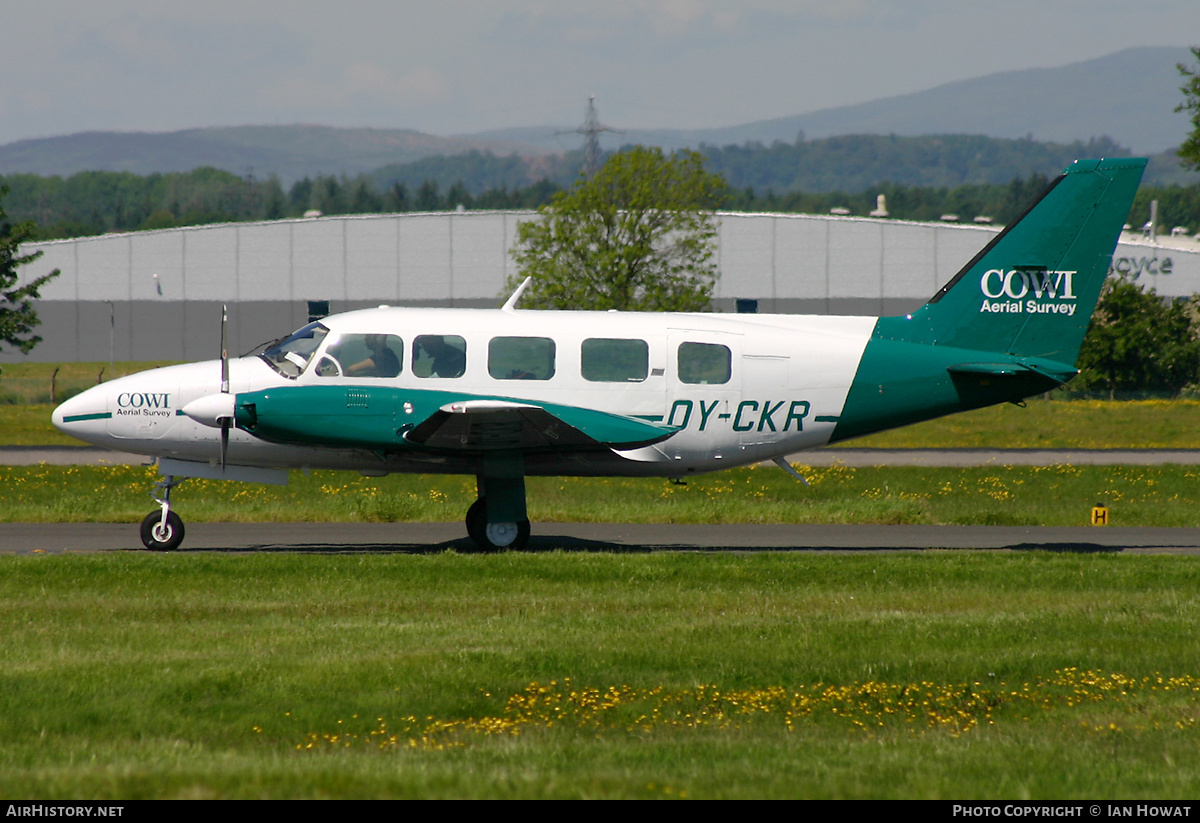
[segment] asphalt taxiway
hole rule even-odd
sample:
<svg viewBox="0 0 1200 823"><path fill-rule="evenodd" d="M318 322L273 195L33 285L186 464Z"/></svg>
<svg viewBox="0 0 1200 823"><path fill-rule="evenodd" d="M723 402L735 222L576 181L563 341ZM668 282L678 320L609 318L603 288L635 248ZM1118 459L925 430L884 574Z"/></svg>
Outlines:
<svg viewBox="0 0 1200 823"><path fill-rule="evenodd" d="M944 467L989 465L1121 465L1200 464L1200 450L1179 449L901 449L826 448L789 455L789 461L797 465L828 466L837 464L855 467L893 465ZM0 465L136 465L150 463L151 457L90 447L63 446L0 447Z"/></svg>
<svg viewBox="0 0 1200 823"><path fill-rule="evenodd" d="M1200 528L1046 527L706 524L702 525L536 523L527 551L871 551L957 549L964 550L1043 550L1081 552L1177 553L1200 555ZM338 523L189 523L182 551L401 552L474 551L461 522L360 524ZM1155 465L1160 464L1200 464L1200 450L913 450L848 448L820 450L793 455L792 462L803 465L880 466L884 465L935 466L1093 464ZM13 554L143 550L136 524L81 523L55 524L0 523L0 553ZM0 448L0 465L146 464L144 457L99 449L67 447Z"/></svg>
<svg viewBox="0 0 1200 823"><path fill-rule="evenodd" d="M919 550L979 550L1200 554L1200 528L941 526L704 524L700 525L536 523L527 551L626 552L679 551L766 551L849 552ZM378 552L423 553L447 551L474 552L461 522L440 523L187 523L187 536L180 552L282 552L315 553ZM55 524L0 523L0 554L61 553L142 551L137 524L81 523Z"/></svg>

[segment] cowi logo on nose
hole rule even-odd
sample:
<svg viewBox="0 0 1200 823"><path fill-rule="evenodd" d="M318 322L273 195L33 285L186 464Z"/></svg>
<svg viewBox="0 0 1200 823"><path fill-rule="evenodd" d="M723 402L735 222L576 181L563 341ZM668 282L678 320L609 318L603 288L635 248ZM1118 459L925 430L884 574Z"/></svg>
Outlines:
<svg viewBox="0 0 1200 823"><path fill-rule="evenodd" d="M1077 271L1038 269L989 269L982 276L980 285L984 298L980 312L997 313L1059 314L1073 316L1078 306L1073 302L1077 298L1073 290L1073 278Z"/></svg>
<svg viewBox="0 0 1200 823"><path fill-rule="evenodd" d="M118 394L116 415L123 416L133 415L140 416L154 416L167 417L171 416L169 393L132 392Z"/></svg>

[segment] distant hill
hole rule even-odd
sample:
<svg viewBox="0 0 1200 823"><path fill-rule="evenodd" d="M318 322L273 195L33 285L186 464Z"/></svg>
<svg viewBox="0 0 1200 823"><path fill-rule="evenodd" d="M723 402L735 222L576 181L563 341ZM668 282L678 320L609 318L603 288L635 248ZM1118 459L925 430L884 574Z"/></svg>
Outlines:
<svg viewBox="0 0 1200 823"><path fill-rule="evenodd" d="M1051 178L1078 157L1129 156L1129 150L1106 138L1062 143L965 135L932 135L913 137L869 135L848 135L784 143L702 146L709 170L721 174L734 190L752 189L759 194L796 192L815 193L838 192L854 194L885 184L948 189L964 185L1004 184L1036 174ZM388 165L369 175L376 189L383 192L400 183L411 193L428 180L443 192L458 184L474 196L490 189L517 189L546 178L564 189L575 180L583 158L579 152L535 158L500 157L473 151L458 155L430 157L406 164ZM1143 181L1148 185L1192 184L1200 181L1200 174L1182 171L1174 154L1153 155Z"/></svg>
<svg viewBox="0 0 1200 823"><path fill-rule="evenodd" d="M1155 154L1180 145L1188 132L1188 118L1172 111L1182 98L1176 63L1194 63L1187 47L1140 47L1061 67L998 73L943 85L917 93L724 128L689 130L626 130L620 134L605 133L600 136L602 147L633 143L675 148L781 141L792 144L800 131L809 139L843 135L874 134L909 136L937 134L972 134L1065 143L1107 136L1139 155ZM557 152L578 145L559 133L566 125L479 132L461 137L524 143ZM609 122L616 129L623 124Z"/></svg>
<svg viewBox="0 0 1200 823"><path fill-rule="evenodd" d="M414 192L427 180L444 190L461 183L470 194L476 195L488 190L509 190L523 188L546 179L563 188L569 187L578 175L582 162L582 152L574 151L561 154L526 157L511 155L501 156L472 150L461 154L432 156L407 163L389 164L372 172L368 177L378 191L386 191L399 184Z"/></svg>
<svg viewBox="0 0 1200 823"><path fill-rule="evenodd" d="M708 168L722 175L734 190L749 187L758 192L861 192L885 182L903 186L940 189L965 185L1004 184L1035 175L1053 176L1079 157L1126 156L1129 151L1106 139L1065 144L964 135L938 135L918 137L850 135L785 144L707 147L702 150L708 158Z"/></svg>
<svg viewBox="0 0 1200 823"><path fill-rule="evenodd" d="M540 148L484 139L440 137L409 130L348 129L307 125L202 128L167 133L121 132L89 132L57 137L24 140L0 146L0 174L30 173L48 176L67 176L82 171L126 171L141 175L187 171L208 165L243 176L252 174L262 179L275 174L286 185L306 176L366 173L390 164L406 163L434 155L450 155L476 150L502 154L538 155L545 152Z"/></svg>
<svg viewBox="0 0 1200 823"><path fill-rule="evenodd" d="M1066 146L1102 138L1135 154L1157 155L1180 144L1188 132L1186 116L1172 112L1181 99L1176 62L1193 62L1188 48L1133 48L1100 58L1057 68L1007 72L946 84L923 92L726 128L695 130L629 130L601 135L602 146L611 150L626 144L717 149L758 145L770 152L776 142L792 147L820 144L824 138L870 135L898 136L967 135ZM409 130L346 129L309 125L204 128L167 133L96 132L20 141L0 146L0 175L27 173L63 177L85 170L132 172L139 175L188 171L205 165L261 180L276 175L285 187L304 177L370 174L378 186L402 183L412 189L427 178L435 180L445 189L460 178L473 193L491 187L515 187L548 177L566 186L574 178L579 162L563 155L580 149L580 135L559 133L567 127L536 127L440 137ZM793 175L787 183L772 182L778 191L812 185L849 191L876 183L881 172L859 170L852 179ZM1147 172L1147 183L1195 182L1198 177L1181 173L1171 156L1156 157ZM734 186L742 186L740 172L723 169ZM1029 168L1027 157L1015 163L1017 168Z"/></svg>

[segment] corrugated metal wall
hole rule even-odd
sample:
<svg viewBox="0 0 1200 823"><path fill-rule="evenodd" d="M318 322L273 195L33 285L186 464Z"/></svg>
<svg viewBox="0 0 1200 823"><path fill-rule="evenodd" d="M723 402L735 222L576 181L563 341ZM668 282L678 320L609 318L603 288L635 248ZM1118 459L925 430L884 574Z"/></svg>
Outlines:
<svg viewBox="0 0 1200 823"><path fill-rule="evenodd" d="M239 353L307 322L309 301L329 301L332 312L381 304L485 307L499 305L506 278L516 270L510 254L519 221L535 219L533 212L467 212L338 217L197 227L31 244L45 256L21 271L32 278L58 267L62 274L44 288L38 305L43 341L29 358L42 361L106 361L111 356L118 360L199 359L215 354L221 303L230 305L230 349ZM996 228L825 216L721 213L719 217L717 308L732 312L737 298L757 300L759 312L873 315L903 313L924 302L992 237ZM1162 295L1181 296L1200 292L1200 251L1122 244L1116 256ZM0 363L22 358L5 352Z"/></svg>

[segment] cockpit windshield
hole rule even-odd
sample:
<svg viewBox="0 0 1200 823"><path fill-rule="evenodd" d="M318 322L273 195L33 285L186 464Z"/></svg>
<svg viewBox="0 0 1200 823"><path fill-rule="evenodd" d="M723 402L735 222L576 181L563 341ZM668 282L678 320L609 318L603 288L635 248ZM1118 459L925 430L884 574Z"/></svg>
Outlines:
<svg viewBox="0 0 1200 823"><path fill-rule="evenodd" d="M293 378L302 373L329 330L319 322L313 322L278 342L271 344L260 356L275 369L286 377Z"/></svg>

